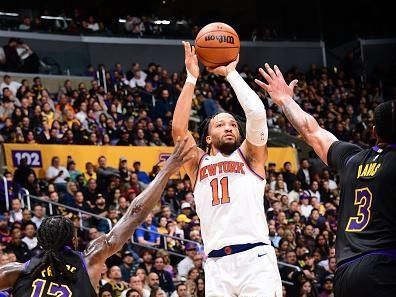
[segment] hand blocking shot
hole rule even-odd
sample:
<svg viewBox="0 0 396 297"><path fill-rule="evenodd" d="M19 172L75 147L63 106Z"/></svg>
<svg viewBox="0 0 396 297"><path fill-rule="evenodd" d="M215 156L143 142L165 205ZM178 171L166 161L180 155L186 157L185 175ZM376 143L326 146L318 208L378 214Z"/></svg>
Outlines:
<svg viewBox="0 0 396 297"><path fill-rule="evenodd" d="M396 288L396 226L394 222L396 217L396 186L394 179L396 172L396 100L380 103L375 109L374 116L375 125L372 132L376 139L376 145L368 150L347 142L339 141L332 133L321 128L314 117L302 110L292 97L297 81L293 81L288 85L285 81L281 72L276 65L273 70L269 65L265 63L265 69L259 69L266 82L255 80L258 85L268 92L274 102L283 112L290 122L321 159L325 163L332 167L340 173L341 197L338 218L336 246L337 268L334 281L336 297L364 296L371 297L388 297L395 296Z"/></svg>
<svg viewBox="0 0 396 297"><path fill-rule="evenodd" d="M38 242L44 251L25 263L11 263L0 267L0 290L12 288L12 297L61 296L65 297L76 296L86 297L90 296L94 297L98 294L102 268L107 258L118 252L131 237L138 226L142 223L153 208L157 204L170 177L179 170L184 163L189 162L195 157L193 153L194 146L189 145L187 136L182 141L180 137L175 140L176 145L172 155L168 158L159 174L141 194L133 200L126 213L111 230L108 234L103 235L90 243L84 252L79 252L72 249L73 241L77 240L73 223L70 219L60 216L52 216L44 219L38 231Z"/></svg>

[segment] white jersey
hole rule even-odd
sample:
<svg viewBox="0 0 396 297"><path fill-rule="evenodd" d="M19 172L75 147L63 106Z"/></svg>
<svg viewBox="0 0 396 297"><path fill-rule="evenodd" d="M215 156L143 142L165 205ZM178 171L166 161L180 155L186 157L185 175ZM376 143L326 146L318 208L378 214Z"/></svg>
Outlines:
<svg viewBox="0 0 396 297"><path fill-rule="evenodd" d="M223 156L220 152L214 156L205 155L200 159L197 177L195 184L194 193L196 208L197 213L200 219L202 236L204 244L205 253L208 254L213 250L217 250L230 245L264 242L270 244L267 225L264 208L264 193L266 181L252 170L248 165L240 149L238 149L229 156Z"/></svg>

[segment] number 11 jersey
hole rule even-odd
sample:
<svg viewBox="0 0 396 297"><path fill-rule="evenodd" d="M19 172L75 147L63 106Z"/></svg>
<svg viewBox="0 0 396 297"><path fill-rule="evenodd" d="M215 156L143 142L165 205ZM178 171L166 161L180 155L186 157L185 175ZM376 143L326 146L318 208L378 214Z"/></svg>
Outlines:
<svg viewBox="0 0 396 297"><path fill-rule="evenodd" d="M194 191L196 210L201 222L201 231L204 244L205 253L208 254L212 251L231 245L264 242L262 243L269 244L268 229L264 207L264 193L266 181L252 170L248 165L240 149L238 149L228 156L224 156L219 152L214 156L204 155L200 161Z"/></svg>

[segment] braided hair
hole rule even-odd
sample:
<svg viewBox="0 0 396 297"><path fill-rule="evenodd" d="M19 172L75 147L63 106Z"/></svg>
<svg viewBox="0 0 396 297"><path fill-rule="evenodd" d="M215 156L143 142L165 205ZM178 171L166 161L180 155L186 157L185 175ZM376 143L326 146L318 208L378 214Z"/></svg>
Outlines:
<svg viewBox="0 0 396 297"><path fill-rule="evenodd" d="M37 239L39 244L44 251L42 260L34 269L32 274L34 275L39 273L50 265L53 278L58 281L61 276L63 282L71 283L76 281L75 275L67 269L66 265L59 256L59 252L72 242L74 234L74 226L71 220L62 216L52 216L44 219L38 231Z"/></svg>
<svg viewBox="0 0 396 297"><path fill-rule="evenodd" d="M382 103L376 107L374 114L375 124L375 129L378 136L382 140L388 143L396 143L396 100L393 100Z"/></svg>
<svg viewBox="0 0 396 297"><path fill-rule="evenodd" d="M211 120L221 113L225 113L229 114L234 117L237 122L240 135L241 143L245 138L245 131L244 127L245 121L243 118L233 114L229 112L218 112L211 116L206 118L200 125L198 130L199 132L200 137L199 141L198 146L199 147L208 154L210 153L211 147L207 142L206 139L209 133L209 128Z"/></svg>

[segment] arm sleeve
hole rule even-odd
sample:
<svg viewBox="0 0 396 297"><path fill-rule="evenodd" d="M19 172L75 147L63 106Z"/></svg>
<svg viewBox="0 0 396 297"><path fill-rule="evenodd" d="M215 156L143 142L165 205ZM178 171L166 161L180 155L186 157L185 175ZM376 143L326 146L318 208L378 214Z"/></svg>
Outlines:
<svg viewBox="0 0 396 297"><path fill-rule="evenodd" d="M252 144L257 146L261 146L266 145L268 137L268 131L267 124L266 111L264 105L258 96L249 86L242 78L237 71L232 71L227 75L227 79L231 85L237 96L238 100L242 107L245 113L247 121L246 122L246 139Z"/></svg>
<svg viewBox="0 0 396 297"><path fill-rule="evenodd" d="M362 150L362 148L356 145L346 142L339 141L335 141L330 147L328 153L327 158L329 166L330 166L336 170L343 170L351 158Z"/></svg>

